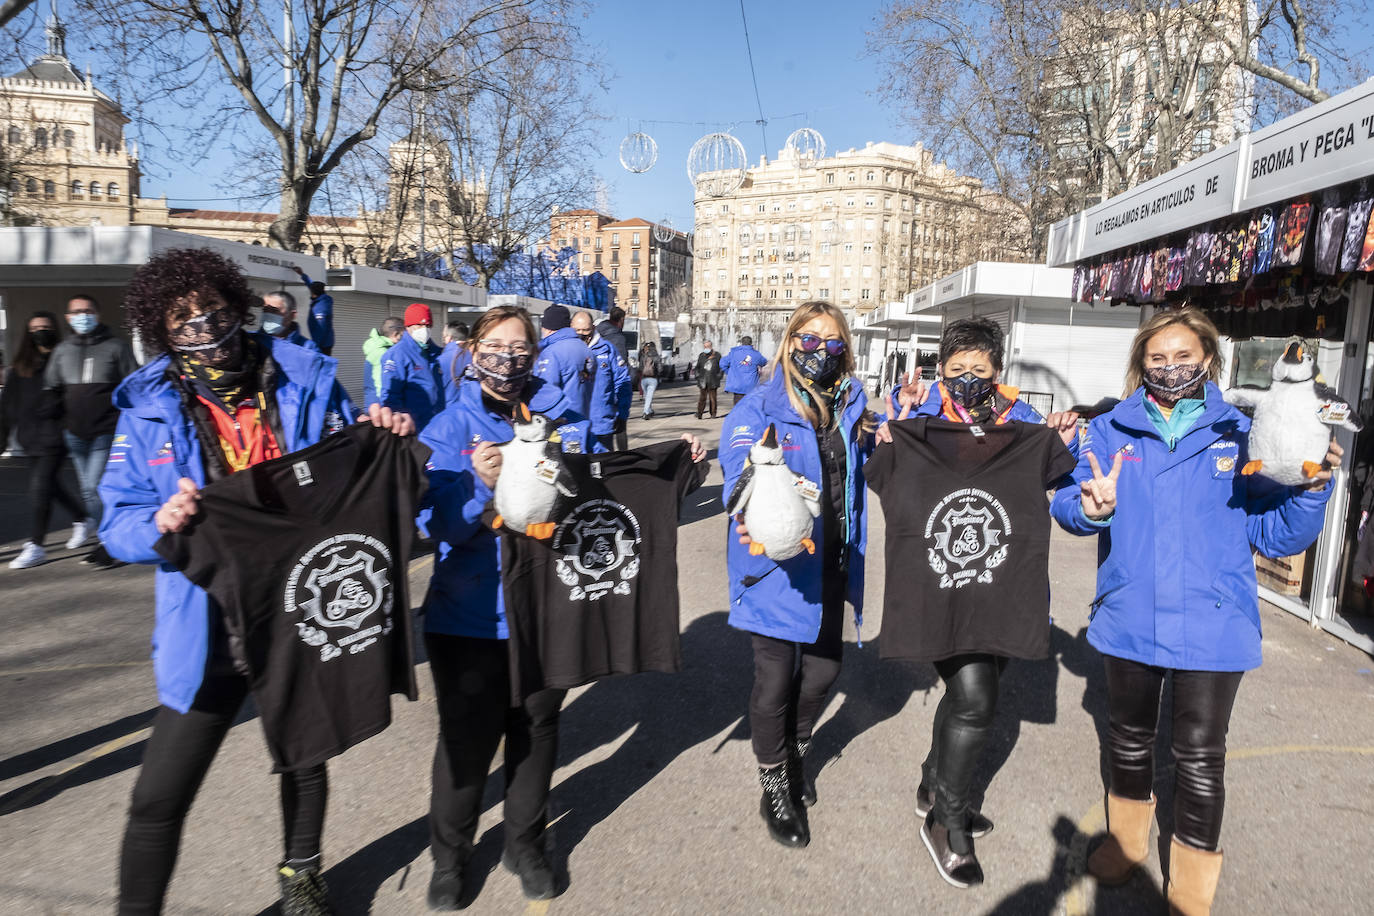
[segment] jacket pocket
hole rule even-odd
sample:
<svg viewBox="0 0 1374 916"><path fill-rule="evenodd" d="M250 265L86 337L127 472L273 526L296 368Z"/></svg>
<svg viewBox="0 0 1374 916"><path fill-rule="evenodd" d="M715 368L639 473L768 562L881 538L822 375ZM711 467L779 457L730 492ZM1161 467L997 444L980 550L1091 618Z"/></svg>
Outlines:
<svg viewBox="0 0 1374 916"><path fill-rule="evenodd" d="M1090 606L1090 623L1104 603L1128 584L1128 578L1125 572L1118 567L1099 581L1097 593Z"/></svg>

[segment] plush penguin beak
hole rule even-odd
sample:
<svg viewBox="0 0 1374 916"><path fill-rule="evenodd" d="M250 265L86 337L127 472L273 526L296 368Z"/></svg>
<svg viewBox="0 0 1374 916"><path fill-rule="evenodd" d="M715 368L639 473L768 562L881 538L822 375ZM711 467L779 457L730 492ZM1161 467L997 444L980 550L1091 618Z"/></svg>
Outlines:
<svg viewBox="0 0 1374 916"><path fill-rule="evenodd" d="M1298 364L1302 362L1303 356L1303 347L1299 341L1294 341L1288 345L1282 357L1282 361L1294 364Z"/></svg>
<svg viewBox="0 0 1374 916"><path fill-rule="evenodd" d="M527 404L520 401L518 409L519 415L524 422L531 422L532 416Z"/></svg>
<svg viewBox="0 0 1374 916"><path fill-rule="evenodd" d="M767 428L763 439L760 444L767 448L776 448L778 444L775 426L771 423Z"/></svg>

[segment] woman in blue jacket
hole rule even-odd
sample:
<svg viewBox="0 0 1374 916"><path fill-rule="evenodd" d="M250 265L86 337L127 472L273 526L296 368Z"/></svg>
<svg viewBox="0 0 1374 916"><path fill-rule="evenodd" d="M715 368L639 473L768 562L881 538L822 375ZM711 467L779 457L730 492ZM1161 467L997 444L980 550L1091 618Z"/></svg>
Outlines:
<svg viewBox="0 0 1374 916"><path fill-rule="evenodd" d="M1261 632L1252 549L1267 557L1291 556L1309 547L1322 527L1331 471L1323 471L1309 489L1291 488L1237 473L1246 464L1249 420L1225 401L1216 383L1221 371L1217 330L1201 312L1185 309L1161 312L1140 328L1131 350L1124 401L1092 422L1074 478L1080 486L1060 489L1051 505L1055 518L1070 533L1099 536L1099 569L1087 640L1104 655L1108 688L1110 784L1107 803L1110 836L1089 858L1088 867L1101 884L1123 884L1146 858L1153 812L1154 748L1164 679L1173 680L1174 826L1170 857L1168 898L1174 911L1192 916L1209 912L1221 866L1219 843L1224 797L1225 740L1233 704L1243 673L1261 664ZM1332 442L1326 467L1339 466L1341 449Z"/></svg>
<svg viewBox="0 0 1374 916"><path fill-rule="evenodd" d="M724 419L720 451L725 494L730 494L743 471L752 446L772 424L788 467L816 485L821 495L821 512L813 528L814 554L805 552L780 563L750 552L748 532L740 521L727 545L731 625L752 634L756 673L750 703L752 738L763 791L759 810L773 839L797 848L809 844L809 827L802 809L816 798L801 769L819 715L841 667L844 601L852 603L857 624L861 622L866 528L862 466L872 451L877 418L867 408L863 385L852 374L854 365L849 330L841 311L827 302L807 302L798 307L786 326L771 378L746 396Z"/></svg>
<svg viewBox="0 0 1374 916"><path fill-rule="evenodd" d="M100 491L106 510L99 535L111 554L124 562L158 564L153 662L160 704L132 797L120 862L119 913L159 913L176 858L184 819L219 746L249 693L248 679L236 670L227 633L215 603L153 550L161 534L181 530L196 513L199 487L256 463L303 448L342 428L354 409L335 377L335 360L245 328L256 299L237 265L208 250L172 249L154 257L133 275L125 299L130 328L157 357L124 380L113 396L121 414ZM325 766L282 774L285 861L279 866L283 913L298 916L330 912L320 872L320 841L328 793ZM408 417L375 408L371 422L403 434L414 432Z"/></svg>
<svg viewBox="0 0 1374 916"><path fill-rule="evenodd" d="M555 896L554 874L544 846L548 796L556 758L559 716L566 690L549 688L528 695L520 706L511 707L506 625L498 536L482 521L502 467L499 445L513 437L512 416L519 403L562 423L558 430L565 451L594 451L588 423L559 387L531 372L539 350L534 324L524 308L500 305L487 311L475 323L469 340L473 358L456 400L433 420L420 439L433 450L429 468L430 487L419 524L437 541L435 569L424 605L426 646L435 683L440 727L433 768L430 826L434 869L426 900L432 910L458 910L463 869L473 851L483 791L492 759L503 737L505 742L505 849L502 862L520 877L523 891L532 900ZM698 460L705 455L700 443L690 436Z"/></svg>

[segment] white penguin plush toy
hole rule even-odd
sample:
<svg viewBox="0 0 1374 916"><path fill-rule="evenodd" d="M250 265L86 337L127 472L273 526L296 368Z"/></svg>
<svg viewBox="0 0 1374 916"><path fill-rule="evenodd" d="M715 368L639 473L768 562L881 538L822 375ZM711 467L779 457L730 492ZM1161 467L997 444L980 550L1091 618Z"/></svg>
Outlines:
<svg viewBox="0 0 1374 916"><path fill-rule="evenodd" d="M763 438L750 448L749 460L731 494L727 507L729 516L741 515L751 540L750 551L752 555L762 554L777 562L793 558L804 549L813 554L816 546L809 536L813 529L813 521L821 512L819 487L785 465L775 426L770 423Z"/></svg>
<svg viewBox="0 0 1374 916"><path fill-rule="evenodd" d="M549 419L540 414L531 414L526 404L520 403L514 425L514 438L501 446L502 466L494 494L494 504L498 514L492 523L493 528L505 527L538 539L547 539L553 535L555 527L555 509L559 496L571 497L576 495L575 481L563 463L560 444L550 441Z"/></svg>
<svg viewBox="0 0 1374 916"><path fill-rule="evenodd" d="M1242 475L1258 474L1287 486L1305 486L1323 469L1322 462L1327 452L1332 426L1358 432L1363 426L1353 408L1335 390L1318 381L1314 357L1299 339L1292 339L1272 369L1272 386L1267 389L1239 388L1226 392L1226 400L1239 407L1253 408L1253 419L1248 441L1249 461L1239 470Z"/></svg>

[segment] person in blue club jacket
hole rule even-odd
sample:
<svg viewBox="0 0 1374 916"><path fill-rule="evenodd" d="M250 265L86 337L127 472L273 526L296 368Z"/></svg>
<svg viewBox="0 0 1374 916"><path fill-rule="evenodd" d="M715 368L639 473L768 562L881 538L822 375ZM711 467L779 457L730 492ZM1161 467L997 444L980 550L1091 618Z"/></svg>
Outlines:
<svg viewBox="0 0 1374 916"><path fill-rule="evenodd" d="M843 611L846 600L853 606L857 626L862 620L866 534L866 492L861 469L873 449L878 419L868 408L862 383L855 377L850 332L842 312L829 302L811 301L798 306L786 325L771 377L742 399L723 420L720 450L726 505L746 467L752 446L773 426L787 466L816 487L822 508L813 528L814 555L805 551L780 563L750 552L750 537L741 519L733 520L727 548L731 625L752 634L755 669L749 716L762 791L760 810L771 836L781 844L798 848L809 844L810 832L804 809L816 796L802 769L815 724L840 669L843 643Z"/></svg>
<svg viewBox="0 0 1374 916"><path fill-rule="evenodd" d="M153 666L159 704L133 793L120 856L118 912L124 914L159 913L174 867L184 820L206 773L249 693L249 679L241 673L218 605L157 553L153 546L163 534L181 530L196 516L200 490L206 483L313 444L352 421L355 410L335 377L336 360L247 328L256 298L236 264L208 249L173 249L157 254L133 274L124 299L130 327L154 358L123 381L113 396L120 413L110 459L99 487L108 509L101 523L101 540L119 561L157 565ZM278 870L283 912L295 916L329 912L319 855L328 790L325 764L281 774L285 854ZM410 417L375 407L365 419L403 435L415 432Z"/></svg>
<svg viewBox="0 0 1374 916"><path fill-rule="evenodd" d="M753 345L752 337L746 335L740 338L739 344L732 348L721 360L720 365L725 374L724 387L727 393L731 393L733 397L732 405L738 404L741 399L758 385L760 375L766 363L766 359Z"/></svg>
<svg viewBox="0 0 1374 916"><path fill-rule="evenodd" d="M307 325L311 338L325 355L331 355L334 343L333 316L333 298L327 293L325 283L318 281L313 281L298 265L291 268L296 272L310 293L310 299L307 320Z"/></svg>
<svg viewBox="0 0 1374 916"><path fill-rule="evenodd" d="M629 367L610 341L603 338L594 329L590 313L581 311L572 316L572 328L587 345L592 357L588 412L592 433L603 450L609 451L615 448L615 436L623 392L629 389L631 382Z"/></svg>
<svg viewBox="0 0 1374 916"><path fill-rule="evenodd" d="M580 415L585 417L589 415L589 408L592 366L591 353L586 344L571 326L571 314L565 305L554 304L547 307L541 317L541 330L542 338L533 371L536 376L554 384L565 393Z"/></svg>
<svg viewBox="0 0 1374 916"><path fill-rule="evenodd" d="M410 414L421 432L444 405L444 392L439 369L441 350L431 339L432 313L427 305L412 302L405 310L405 334L380 357L380 403L390 409Z"/></svg>
<svg viewBox="0 0 1374 916"><path fill-rule="evenodd" d="M439 371L443 388L445 405L452 402L457 398L457 391L467 365L471 362L471 354L466 345L469 334L468 325L460 321L451 321L444 328L444 346L439 358Z"/></svg>
<svg viewBox="0 0 1374 916"><path fill-rule="evenodd" d="M1332 441L1322 471L1308 488L1283 487L1261 477L1244 475L1250 419L1226 402L1216 382L1222 371L1217 328L1200 312L1189 308L1159 312L1139 329L1129 355L1124 400L1090 424L1072 485L1059 490L1052 501L1052 515L1067 532L1098 536L1098 573L1087 638L1103 654L1108 694L1109 836L1088 858L1088 870L1103 884L1123 884L1149 855L1149 830L1154 818L1155 743L1164 681L1172 681L1174 811L1167 894L1173 913L1209 913L1223 861L1219 845L1223 811L1226 738L1232 707L1244 673L1261 665L1261 631L1253 553L1279 558L1303 552L1321 532L1333 469L1340 464L1342 448Z"/></svg>
<svg viewBox="0 0 1374 916"><path fill-rule="evenodd" d="M264 293L261 317L261 330L265 333L279 338L295 345L318 351L319 347L315 342L302 334L296 320L296 302L294 296L285 290Z"/></svg>

